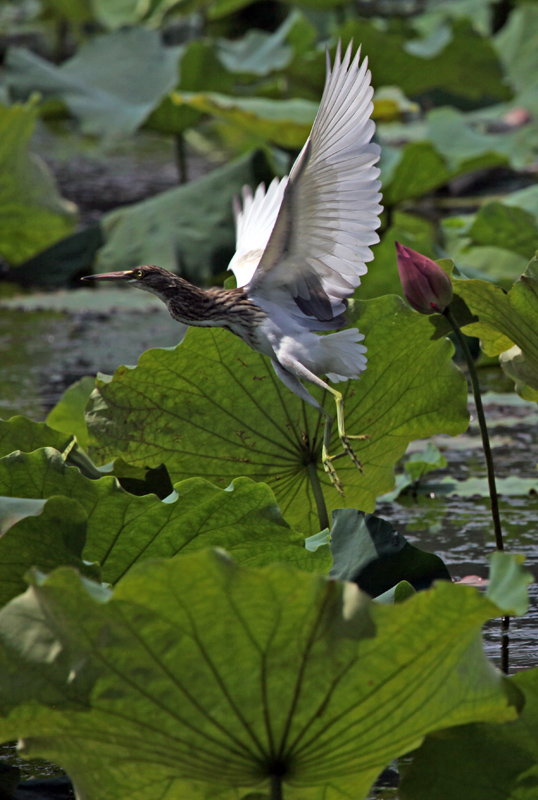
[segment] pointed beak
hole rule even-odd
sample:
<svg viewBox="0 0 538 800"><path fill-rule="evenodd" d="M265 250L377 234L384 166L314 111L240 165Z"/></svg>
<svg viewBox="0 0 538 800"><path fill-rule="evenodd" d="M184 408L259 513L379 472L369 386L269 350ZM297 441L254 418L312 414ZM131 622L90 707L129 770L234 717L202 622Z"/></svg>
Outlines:
<svg viewBox="0 0 538 800"><path fill-rule="evenodd" d="M115 281L128 280L133 277L133 273L132 269L127 271L123 271L113 272L87 276L81 278L81 280L88 281Z"/></svg>

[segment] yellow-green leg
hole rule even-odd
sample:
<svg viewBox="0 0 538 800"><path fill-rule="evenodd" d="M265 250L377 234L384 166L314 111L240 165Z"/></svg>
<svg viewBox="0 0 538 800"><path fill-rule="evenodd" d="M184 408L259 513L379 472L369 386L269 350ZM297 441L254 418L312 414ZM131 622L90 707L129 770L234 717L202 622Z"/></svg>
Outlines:
<svg viewBox="0 0 538 800"><path fill-rule="evenodd" d="M343 452L335 455L329 455L333 419L326 411L324 438L322 452L322 459L324 468L328 475L332 483L343 497L342 485L333 465L333 461L346 455L351 458L356 467L362 472L362 465L351 445L349 440L364 440L370 438L366 435L358 435L348 436L345 431L344 408L344 400L342 394L338 391L327 385L327 389L334 396L337 412L337 416L338 434L343 446Z"/></svg>
<svg viewBox="0 0 538 800"><path fill-rule="evenodd" d="M350 443L349 439L362 440L370 437L364 435L354 436L349 436L345 434L344 411L344 402L342 394L333 388L298 362L288 359L284 364L273 360L272 362L276 373L286 386L299 397L317 409L325 417L325 424L322 451L322 461L323 467L333 485L343 497L343 491L342 484L332 462L347 455L362 473L362 466ZM338 434L343 446L343 452L335 455L330 455L331 432L334 419L310 394L299 378L307 380L331 393L335 399L337 414Z"/></svg>

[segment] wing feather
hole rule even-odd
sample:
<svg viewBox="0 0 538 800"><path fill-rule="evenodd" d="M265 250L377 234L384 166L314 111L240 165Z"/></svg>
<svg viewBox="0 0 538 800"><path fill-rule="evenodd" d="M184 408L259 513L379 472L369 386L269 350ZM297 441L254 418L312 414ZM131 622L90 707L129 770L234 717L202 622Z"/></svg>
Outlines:
<svg viewBox="0 0 538 800"><path fill-rule="evenodd" d="M234 212L236 231L236 251L228 267L235 274L238 287L248 284L252 277L260 261L269 239L279 212L288 177L279 180L275 177L266 192L264 183L258 186L254 194L248 185L243 187L242 196L242 205L237 197L234 202Z"/></svg>
<svg viewBox="0 0 538 800"><path fill-rule="evenodd" d="M373 257L370 246L380 241L376 231L381 210L377 163L380 153L379 145L371 142L376 127L371 119L373 90L370 84L371 77L366 57L360 65L360 47L352 61L352 44L342 58L339 44L332 70L328 59L326 83L318 112L309 138L293 167L287 185L279 184L279 209L263 254L249 284L249 295L258 302L282 300L282 292L295 299L300 317L311 327L314 320L327 321L345 312L347 298L351 296L367 269L366 265Z"/></svg>

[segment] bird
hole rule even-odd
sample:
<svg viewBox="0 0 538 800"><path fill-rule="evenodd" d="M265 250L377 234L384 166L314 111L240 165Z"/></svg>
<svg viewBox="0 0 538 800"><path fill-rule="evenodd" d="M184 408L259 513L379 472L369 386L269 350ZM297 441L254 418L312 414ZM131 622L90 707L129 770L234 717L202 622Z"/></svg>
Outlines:
<svg viewBox="0 0 538 800"><path fill-rule="evenodd" d="M343 394L328 383L359 379L367 365L364 337L357 328L346 328L346 308L374 256L370 248L378 242L379 216L382 212L378 163L381 150L373 140L376 125L371 118L373 91L367 56L361 61L361 47L352 58L353 42L343 54L339 41L332 67L328 49L326 78L322 98L309 136L287 177L273 179L269 186L243 187L241 199L235 198L236 251L228 267L236 275L237 289L201 288L158 266L147 265L128 270L87 276L82 280L126 282L160 297L174 319L189 326L222 327L238 336L255 351L269 357L278 378L297 396L315 408L324 418L322 465L333 486L343 495L343 487L333 462L346 454L361 471L362 467L350 441L370 438L364 435L351 436L346 433ZM344 451L336 454L329 453L334 417L309 392L303 381L325 389L335 400L338 434Z"/></svg>

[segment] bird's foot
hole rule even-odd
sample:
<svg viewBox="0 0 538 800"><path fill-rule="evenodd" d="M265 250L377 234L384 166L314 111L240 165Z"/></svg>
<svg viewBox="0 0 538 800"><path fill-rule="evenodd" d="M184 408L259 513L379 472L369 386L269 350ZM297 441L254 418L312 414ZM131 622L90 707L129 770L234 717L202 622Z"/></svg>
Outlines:
<svg viewBox="0 0 538 800"><path fill-rule="evenodd" d="M323 467L329 478L332 484L342 497L344 496L342 484L334 467L332 462L336 459L345 455L345 453L341 453L334 456L329 455L325 448L323 448L322 459Z"/></svg>
<svg viewBox="0 0 538 800"><path fill-rule="evenodd" d="M340 436L341 441L344 449L344 453L350 458L361 473L363 472L362 465L358 457L352 447L349 440L363 441L368 439L371 437L368 435L349 435L345 434Z"/></svg>

